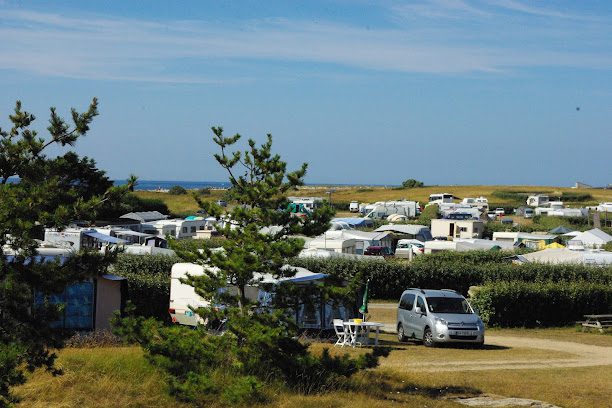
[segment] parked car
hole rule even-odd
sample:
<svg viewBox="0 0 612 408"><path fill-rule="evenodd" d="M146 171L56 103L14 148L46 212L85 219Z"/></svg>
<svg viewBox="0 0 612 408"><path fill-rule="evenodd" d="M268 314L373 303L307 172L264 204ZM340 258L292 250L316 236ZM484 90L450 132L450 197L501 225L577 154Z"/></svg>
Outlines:
<svg viewBox="0 0 612 408"><path fill-rule="evenodd" d="M226 207L227 206L227 202L223 200L217 200L216 204L222 207Z"/></svg>
<svg viewBox="0 0 612 408"><path fill-rule="evenodd" d="M418 240L414 239L402 239L398 241L397 246L395 252L395 256L399 258L409 258L411 252L413 256L422 255L424 252L424 243Z"/></svg>
<svg viewBox="0 0 612 408"><path fill-rule="evenodd" d="M505 212L504 208L499 207L495 209L495 212L494 210L496 216L504 216L505 214Z"/></svg>
<svg viewBox="0 0 612 408"><path fill-rule="evenodd" d="M381 246L368 246L364 252L364 255L385 256L389 256L393 255L393 254L390 248Z"/></svg>
<svg viewBox="0 0 612 408"><path fill-rule="evenodd" d="M455 291L446 289L440 290L410 288L403 292L398 306L396 327L399 342L404 342L410 339L421 340L425 346L432 347L439 343L455 342L460 343L469 343L482 346L485 340L485 329L482 321L465 298Z"/></svg>

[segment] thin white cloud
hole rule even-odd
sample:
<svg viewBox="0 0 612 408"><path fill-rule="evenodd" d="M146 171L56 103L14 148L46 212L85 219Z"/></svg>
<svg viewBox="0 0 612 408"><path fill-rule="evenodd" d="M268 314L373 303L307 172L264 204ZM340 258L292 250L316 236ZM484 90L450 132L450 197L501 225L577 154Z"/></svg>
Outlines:
<svg viewBox="0 0 612 408"><path fill-rule="evenodd" d="M489 38L498 27L475 33L468 27L449 26L432 29L422 25L369 29L329 22L319 23L289 20L264 20L225 25L202 21L171 21L164 23L136 19L114 18L92 15L66 16L57 14L5 9L0 11L0 68L30 72L42 75L92 79L179 83L217 83L249 80L253 74L225 72L222 65L231 62L235 67L246 61L281 62L308 62L368 70L448 74L478 72L501 72L518 67L554 66L608 69L612 68L612 57L608 48L598 53L596 40L588 51L578 43L575 47L565 40L577 34L550 27L555 36L564 35L562 48L536 44L527 47L519 41L511 42L513 36L528 36L530 27L522 27L515 33L503 33L509 38L503 45L497 44ZM489 17L484 11L461 0L436 0L432 3L443 10L478 16L487 22ZM606 37L598 30L592 37ZM539 26L530 28L540 32L544 29ZM200 73L193 66L204 67Z"/></svg>
<svg viewBox="0 0 612 408"><path fill-rule="evenodd" d="M527 3L514 0L488 0L489 4L509 10L522 13L545 17L571 19L590 19L593 17L567 13L551 9L541 7L533 6L533 2Z"/></svg>

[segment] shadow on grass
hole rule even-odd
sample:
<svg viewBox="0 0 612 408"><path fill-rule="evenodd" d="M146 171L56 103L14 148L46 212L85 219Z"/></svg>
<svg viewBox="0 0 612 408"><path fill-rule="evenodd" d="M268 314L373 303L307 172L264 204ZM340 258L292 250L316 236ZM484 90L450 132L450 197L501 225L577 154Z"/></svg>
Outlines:
<svg viewBox="0 0 612 408"><path fill-rule="evenodd" d="M482 391L474 387L449 385L431 386L424 385L411 382L406 382L395 376L385 373L377 373L375 374L370 372L361 379L361 383L354 384L356 392L358 390L378 399L391 400L397 402L403 402L403 397L417 395L435 399L439 399L451 397L471 397L481 395Z"/></svg>

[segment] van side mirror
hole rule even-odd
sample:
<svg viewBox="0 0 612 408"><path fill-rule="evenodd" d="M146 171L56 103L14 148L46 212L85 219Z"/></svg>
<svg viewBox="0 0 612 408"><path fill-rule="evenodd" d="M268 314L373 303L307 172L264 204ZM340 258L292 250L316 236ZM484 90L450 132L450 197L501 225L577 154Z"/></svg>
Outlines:
<svg viewBox="0 0 612 408"><path fill-rule="evenodd" d="M418 314L423 314L423 312L421 308L422 307L417 306L415 309L415 312Z"/></svg>

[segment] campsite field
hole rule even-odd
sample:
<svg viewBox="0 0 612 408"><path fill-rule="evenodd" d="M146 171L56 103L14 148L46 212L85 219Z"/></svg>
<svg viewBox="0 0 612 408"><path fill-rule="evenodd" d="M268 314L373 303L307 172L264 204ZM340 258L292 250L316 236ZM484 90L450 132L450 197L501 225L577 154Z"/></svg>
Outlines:
<svg viewBox="0 0 612 408"><path fill-rule="evenodd" d="M357 374L355 380L356 390L310 395L295 394L279 390L270 403L270 407L394 407L399 403L419 407L462 407L453 398L490 394L539 400L565 407L608 406L611 395L609 385L612 381L612 365L600 365L562 368L550 366L556 362L577 359L570 346L567 351L548 350L536 347L492 346L482 350L450 347L430 349L413 343L401 344L396 342L392 334L383 335L383 342L392 349L390 356L382 359L380 368ZM105 347L90 349L65 349L59 353L59 364L64 368L64 375L55 377L43 372L33 373L29 382L17 389L21 407L75 407L84 408L104 406L120 407L187 407L167 396L162 374L147 363L138 347ZM542 341L554 340L569 333L565 328L533 333ZM541 362L539 368L525 369L513 366L517 360ZM362 354L368 349L333 348L332 353ZM316 352L332 345L328 343L314 343L311 348ZM531 330L523 330L517 335L529 341ZM599 352L612 353L612 344L605 347L598 347ZM608 340L611 336L585 333Z"/></svg>
<svg viewBox="0 0 612 408"><path fill-rule="evenodd" d="M564 187L544 186L432 186L410 189L386 187L333 187L332 201L339 202L349 202L355 200L361 202L370 202L403 199L413 200L426 203L430 194L444 192L453 194L458 198L483 196L488 197L490 203L494 205L519 205L525 203L518 203L510 198L500 198L494 195L495 192L545 193L555 198L564 193L577 194L589 194L593 198L586 201L567 202L569 206L584 205L595 205L600 202L607 201L612 201L612 189L576 189ZM154 198L163 200L168 206L172 213L183 215L195 211L199 208L191 195L171 195L165 192L147 191L136 191L137 195L143 198ZM328 197L329 187L314 187L306 186L291 194L298 196L311 196ZM207 200L216 200L220 198L224 190L211 190L210 195L202 197Z"/></svg>

